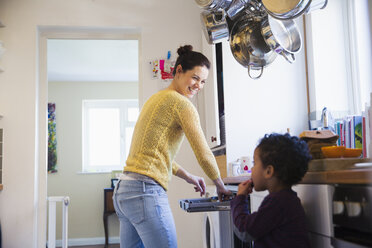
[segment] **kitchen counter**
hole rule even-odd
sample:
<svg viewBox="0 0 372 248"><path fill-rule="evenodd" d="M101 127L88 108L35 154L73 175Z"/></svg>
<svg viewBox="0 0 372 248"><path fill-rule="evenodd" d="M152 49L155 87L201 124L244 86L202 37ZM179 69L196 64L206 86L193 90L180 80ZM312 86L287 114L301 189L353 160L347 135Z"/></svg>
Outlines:
<svg viewBox="0 0 372 248"><path fill-rule="evenodd" d="M303 184L372 184L372 168L367 168L363 169L356 169L338 170L330 171L308 172L300 183Z"/></svg>
<svg viewBox="0 0 372 248"><path fill-rule="evenodd" d="M226 184L238 184L251 178L250 176L233 176L235 177L230 177L222 178L222 179L225 185Z"/></svg>
<svg viewBox="0 0 372 248"><path fill-rule="evenodd" d="M309 169L302 180L299 184L372 184L372 166L364 167L358 167L354 165L357 163L365 163L371 161L367 159L323 159L321 160L314 160L309 163ZM250 178L250 176L239 176L235 177L228 177L222 179L225 184L238 184Z"/></svg>

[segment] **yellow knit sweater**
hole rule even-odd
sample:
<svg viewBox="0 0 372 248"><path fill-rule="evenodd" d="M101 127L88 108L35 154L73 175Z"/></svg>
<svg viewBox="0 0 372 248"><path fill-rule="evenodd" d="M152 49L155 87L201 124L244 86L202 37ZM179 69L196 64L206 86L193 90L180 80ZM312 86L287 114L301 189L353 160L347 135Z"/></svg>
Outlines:
<svg viewBox="0 0 372 248"><path fill-rule="evenodd" d="M134 130L131 146L124 171L134 172L148 176L154 179L167 190L172 173L175 174L180 166L174 160L185 135L189 141L197 159L202 168L208 177L213 180L220 176L216 161L207 143L200 125L199 117L196 109L189 99L175 91L166 89L159 92L150 97L148 101L144 104Z"/></svg>

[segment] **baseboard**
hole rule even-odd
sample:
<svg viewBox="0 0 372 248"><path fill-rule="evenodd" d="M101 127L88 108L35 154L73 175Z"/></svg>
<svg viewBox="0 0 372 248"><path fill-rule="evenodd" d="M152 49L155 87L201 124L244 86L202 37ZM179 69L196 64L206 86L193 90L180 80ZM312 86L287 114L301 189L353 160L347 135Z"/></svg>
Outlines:
<svg viewBox="0 0 372 248"><path fill-rule="evenodd" d="M103 237L98 237L96 238L82 238L72 239L68 239L68 246L74 246L93 245L98 245L105 244L105 238ZM110 237L108 241L110 245L111 244L119 244L120 242L120 238L118 237ZM56 247L62 247L62 240L56 240Z"/></svg>

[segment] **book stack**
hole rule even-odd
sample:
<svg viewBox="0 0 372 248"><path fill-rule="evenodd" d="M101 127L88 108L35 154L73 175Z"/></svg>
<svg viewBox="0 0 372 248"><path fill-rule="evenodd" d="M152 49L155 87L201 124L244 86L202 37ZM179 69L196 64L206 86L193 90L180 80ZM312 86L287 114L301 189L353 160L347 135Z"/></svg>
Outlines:
<svg viewBox="0 0 372 248"><path fill-rule="evenodd" d="M340 120L336 121L334 126L336 134L339 136L337 143L338 146L344 146L347 148L358 148L362 149L362 157L365 158L370 157L371 152L370 145L371 140L371 136L372 130L371 132L372 123L370 117L372 113L371 111L371 107L366 105L365 111L363 111L361 115L355 115L347 116Z"/></svg>

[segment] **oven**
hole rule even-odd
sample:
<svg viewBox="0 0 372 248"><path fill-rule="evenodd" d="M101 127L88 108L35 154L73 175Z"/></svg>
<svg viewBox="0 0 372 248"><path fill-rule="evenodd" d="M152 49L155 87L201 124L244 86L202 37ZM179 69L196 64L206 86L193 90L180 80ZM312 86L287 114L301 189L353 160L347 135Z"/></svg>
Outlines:
<svg viewBox="0 0 372 248"><path fill-rule="evenodd" d="M309 232L309 236L311 247L316 248L334 248L331 244L331 239L333 236L332 213L332 199L334 191L334 186L325 184L299 184L295 186L294 185L293 190L297 192L297 194L300 199L306 215L307 219L307 227Z"/></svg>
<svg viewBox="0 0 372 248"><path fill-rule="evenodd" d="M333 223L334 237L332 237L331 242L334 248L361 248L372 247L372 185L336 185L333 197Z"/></svg>
<svg viewBox="0 0 372 248"><path fill-rule="evenodd" d="M204 212L203 228L202 232L203 238L203 248L252 248L253 246L251 240L246 240L242 234L234 231L232 218L230 208L230 200L221 202L218 201L215 190L215 186L213 186L213 190L207 189L206 197L202 198L188 199L183 199L179 201L181 208L189 213L199 212ZM226 185L233 193L237 193L237 185Z"/></svg>

